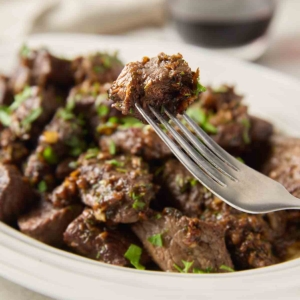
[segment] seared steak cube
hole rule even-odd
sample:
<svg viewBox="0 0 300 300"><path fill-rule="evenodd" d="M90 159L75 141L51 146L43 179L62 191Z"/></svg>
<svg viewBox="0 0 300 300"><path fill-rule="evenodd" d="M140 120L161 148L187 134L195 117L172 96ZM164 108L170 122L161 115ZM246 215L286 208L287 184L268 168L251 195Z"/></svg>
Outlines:
<svg viewBox="0 0 300 300"><path fill-rule="evenodd" d="M82 119L76 116L65 109L60 108L57 112L52 120L45 128L42 134L40 135L37 148L30 156L27 162L24 173L26 177L30 180L31 184L37 186L42 179L47 183L49 188L55 184L57 180L55 178L55 170L58 163L62 162L65 158L73 156L75 158L85 151L86 146L85 137L85 133Z"/></svg>
<svg viewBox="0 0 300 300"><path fill-rule="evenodd" d="M186 61L183 59L181 54L177 54L171 56L161 53L156 57L150 58L144 57L142 62L131 62L126 65L117 79L113 84L109 92L110 99L114 102L114 106L124 114L133 114L142 120L143 118L136 109L135 103L138 103L152 115L148 107L149 105L156 108L161 109L163 105L173 113L181 113L186 110L189 105L197 98L202 87L198 82L199 71L192 72Z"/></svg>
<svg viewBox="0 0 300 300"><path fill-rule="evenodd" d="M67 245L77 253L81 255L92 259L111 264L121 266L130 266L130 262L124 256L131 244L140 245L138 240L128 228L120 227L109 227L103 223L98 223L91 209L85 209L82 214L71 223L67 228L64 234L64 240ZM146 263L149 259L145 251L141 258L141 263Z"/></svg>
<svg viewBox="0 0 300 300"><path fill-rule="evenodd" d="M199 217L203 211L204 207L204 201L213 197L212 193L209 191L191 175L187 169L176 159L170 159L160 167L157 172L157 180L155 181L160 182L161 188L156 199L156 205L161 209L167 206L175 207L181 211L186 215L192 217Z"/></svg>
<svg viewBox="0 0 300 300"><path fill-rule="evenodd" d="M84 165L79 168L79 173L77 183L83 203L93 208L95 212L96 219L103 221L111 221L117 223L132 223L138 221L143 212L147 210L150 202L155 195L156 189L152 182L152 176L148 171L148 166L141 158L132 156L118 156L111 160L93 161L89 164Z"/></svg>
<svg viewBox="0 0 300 300"><path fill-rule="evenodd" d="M85 79L93 82L98 82L102 84L105 83L114 81L118 76L122 70L123 66L122 62L117 58L117 53L110 55L112 54L98 52L92 55L87 56L83 57L79 57L73 61L73 65L72 65L75 75L75 79L77 83L82 83Z"/></svg>
<svg viewBox="0 0 300 300"><path fill-rule="evenodd" d="M29 185L23 178L21 174L15 166L9 165L2 165L1 163L0 168L0 221L7 223L11 223L15 222L20 215L34 203L36 196L32 190Z"/></svg>
<svg viewBox="0 0 300 300"><path fill-rule="evenodd" d="M53 207L51 203L42 199L31 211L19 218L18 223L20 230L25 234L33 238L52 246L58 246L58 247L63 245L63 234L69 224L80 214L82 210L82 206L79 204L58 208Z"/></svg>
<svg viewBox="0 0 300 300"><path fill-rule="evenodd" d="M140 127L121 128L111 135L109 136L103 135L100 139L100 147L103 152L111 152L113 148L113 152L122 153L140 156L147 160L163 159L172 155L171 151L165 144L158 136L150 126L144 126Z"/></svg>
<svg viewBox="0 0 300 300"><path fill-rule="evenodd" d="M155 214L147 220L138 222L132 225L133 231L139 238L147 250L154 261L159 265L162 270L175 272L184 269L185 262L190 263L190 267L184 272L196 273L208 271L215 272L222 272L222 266L233 268L230 256L226 248L224 238L224 230L221 226L210 224L195 218L189 218L182 215L180 211L170 208L166 208L162 214Z"/></svg>
<svg viewBox="0 0 300 300"><path fill-rule="evenodd" d="M41 132L43 128L46 124L51 119L54 114L56 110L61 104L56 97L55 92L53 88L49 88L44 90L36 86L32 87L26 87L21 93L17 95L14 102L11 106L12 111L11 118L11 125L10 127L12 131L19 139L24 140L35 140L36 138Z"/></svg>

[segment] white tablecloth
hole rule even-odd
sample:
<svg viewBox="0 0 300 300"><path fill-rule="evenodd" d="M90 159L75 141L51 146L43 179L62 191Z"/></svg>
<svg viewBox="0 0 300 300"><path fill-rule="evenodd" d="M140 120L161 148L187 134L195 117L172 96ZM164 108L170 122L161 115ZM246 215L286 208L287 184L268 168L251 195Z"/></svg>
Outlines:
<svg viewBox="0 0 300 300"><path fill-rule="evenodd" d="M282 0L281 7L274 22L272 30L272 37L270 47L267 52L257 63L280 71L300 79L300 20L299 16L300 8L300 0ZM30 291L19 286L4 279L0 278L0 300L49 300L49 298ZM148 37L152 39L155 38L161 40L166 40L166 33L164 28L159 28L149 27L147 28L127 32L127 35L139 36L144 39ZM158 17L155 22L159 23L161 19Z"/></svg>

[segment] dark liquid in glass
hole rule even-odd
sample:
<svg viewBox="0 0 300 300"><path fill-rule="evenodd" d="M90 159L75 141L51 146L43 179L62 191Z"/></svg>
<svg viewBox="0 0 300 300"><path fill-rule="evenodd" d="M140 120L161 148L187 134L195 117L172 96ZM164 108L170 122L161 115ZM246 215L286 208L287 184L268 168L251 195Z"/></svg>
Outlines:
<svg viewBox="0 0 300 300"><path fill-rule="evenodd" d="M193 21L178 19L173 20L179 33L186 42L200 44L204 46L211 47L220 48L240 46L247 44L257 39L265 34L269 26L272 16L272 15L262 18L264 19L231 22L205 21Z"/></svg>

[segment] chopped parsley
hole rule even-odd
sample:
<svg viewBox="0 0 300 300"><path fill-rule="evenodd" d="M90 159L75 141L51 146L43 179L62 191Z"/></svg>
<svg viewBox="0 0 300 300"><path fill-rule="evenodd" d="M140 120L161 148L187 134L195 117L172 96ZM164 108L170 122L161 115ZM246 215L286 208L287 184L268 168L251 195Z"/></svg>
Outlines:
<svg viewBox="0 0 300 300"><path fill-rule="evenodd" d="M201 84L198 80L196 89L195 94L197 97L201 92L205 92L206 90L206 88L202 85Z"/></svg>
<svg viewBox="0 0 300 300"><path fill-rule="evenodd" d="M58 112L58 116L63 119L66 120L70 120L74 118L75 117L73 113L67 109L60 109Z"/></svg>
<svg viewBox="0 0 300 300"><path fill-rule="evenodd" d="M76 169L78 166L78 162L76 161L72 161L67 165L72 169Z"/></svg>
<svg viewBox="0 0 300 300"><path fill-rule="evenodd" d="M22 120L21 123L24 126L26 126L32 123L33 122L42 114L43 110L41 107L39 107L35 109L30 112L29 115Z"/></svg>
<svg viewBox="0 0 300 300"><path fill-rule="evenodd" d="M250 144L251 140L250 137L249 132L251 125L249 119L248 119L245 118L241 120L242 125L244 126L243 135L243 139L245 143L246 144Z"/></svg>
<svg viewBox="0 0 300 300"><path fill-rule="evenodd" d="M9 109L12 111L16 110L23 102L31 96L32 90L29 86L26 86L20 94L15 95L14 102L10 105Z"/></svg>
<svg viewBox="0 0 300 300"><path fill-rule="evenodd" d="M225 265L221 265L219 269L222 270L224 270L230 272L235 272L235 270L230 267Z"/></svg>
<svg viewBox="0 0 300 300"><path fill-rule="evenodd" d="M173 265L176 270L177 270L181 273L188 273L194 262L195 261L189 262L182 260L182 262L184 266L184 268L180 268L179 266L175 264Z"/></svg>
<svg viewBox="0 0 300 300"><path fill-rule="evenodd" d="M9 126L11 122L11 117L9 108L5 106L1 106L0 109L0 122L5 126Z"/></svg>
<svg viewBox="0 0 300 300"><path fill-rule="evenodd" d="M189 182L192 187L195 186L198 182L199 181L195 178L192 178Z"/></svg>
<svg viewBox="0 0 300 300"><path fill-rule="evenodd" d="M124 163L122 162L120 162L114 159L110 160L108 160L105 162L114 166L121 167L125 166L124 165Z"/></svg>
<svg viewBox="0 0 300 300"><path fill-rule="evenodd" d="M142 122L137 119L133 117L124 117L121 119L121 123L120 128L127 129L125 128L136 127L142 127L145 125Z"/></svg>
<svg viewBox="0 0 300 300"><path fill-rule="evenodd" d="M117 124L119 123L119 119L116 117L111 117L108 119L108 123Z"/></svg>
<svg viewBox="0 0 300 300"><path fill-rule="evenodd" d="M79 155L85 150L86 146L86 145L85 141L80 139L76 136L72 136L71 138L65 141L65 144L70 147L69 154L72 156L77 156Z"/></svg>
<svg viewBox="0 0 300 300"><path fill-rule="evenodd" d="M39 192L43 193L44 192L47 190L47 183L43 180L39 182L38 187Z"/></svg>
<svg viewBox="0 0 300 300"><path fill-rule="evenodd" d="M110 140L109 143L109 152L111 155L115 155L116 153L116 145L114 141L112 140Z"/></svg>
<svg viewBox="0 0 300 300"><path fill-rule="evenodd" d="M202 274L204 274L211 273L212 269L213 268L209 267L204 270L202 270L198 268L193 268L193 273Z"/></svg>
<svg viewBox="0 0 300 300"><path fill-rule="evenodd" d="M191 118L207 132L209 133L216 134L218 131L218 129L213 125L209 122L209 115L205 113L206 112L202 109L198 107L191 107L186 111L187 115Z"/></svg>
<svg viewBox="0 0 300 300"><path fill-rule="evenodd" d="M245 163L245 161L240 157L236 157L236 159L242 163L246 164Z"/></svg>
<svg viewBox="0 0 300 300"><path fill-rule="evenodd" d="M161 234L156 234L151 236L147 239L152 245L156 246L161 247L163 247L163 243L162 236Z"/></svg>
<svg viewBox="0 0 300 300"><path fill-rule="evenodd" d="M100 117L104 117L108 115L107 114L109 113L109 107L105 105L101 105L97 108L97 112Z"/></svg>
<svg viewBox="0 0 300 300"><path fill-rule="evenodd" d="M93 71L97 73L104 73L105 71L105 70L104 66L97 65L93 67Z"/></svg>
<svg viewBox="0 0 300 300"><path fill-rule="evenodd" d="M132 207L133 208L137 210L139 209L143 209L145 207L145 203L139 200L139 199L135 199L133 204Z"/></svg>
<svg viewBox="0 0 300 300"><path fill-rule="evenodd" d="M58 160L58 159L52 148L52 147L49 146L45 148L42 154L45 160L50 164L56 164Z"/></svg>
<svg viewBox="0 0 300 300"><path fill-rule="evenodd" d="M90 148L89 150L88 148L86 155L85 154L85 159L95 158L97 157L99 153L99 149L97 148Z"/></svg>
<svg viewBox="0 0 300 300"><path fill-rule="evenodd" d="M25 44L21 47L19 54L20 52L20 56L25 57L25 58L28 57L31 51L29 47Z"/></svg>
<svg viewBox="0 0 300 300"><path fill-rule="evenodd" d="M144 266L140 264L140 260L142 253L142 248L134 244L131 244L128 249L124 255L125 258L129 260L132 265L137 269L142 270L146 269L145 268Z"/></svg>

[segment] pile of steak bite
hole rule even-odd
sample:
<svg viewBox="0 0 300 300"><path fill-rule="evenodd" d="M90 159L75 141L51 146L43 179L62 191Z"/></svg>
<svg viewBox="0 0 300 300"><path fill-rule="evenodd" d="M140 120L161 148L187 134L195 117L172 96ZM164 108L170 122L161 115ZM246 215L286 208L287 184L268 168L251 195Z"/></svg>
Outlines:
<svg viewBox="0 0 300 300"><path fill-rule="evenodd" d="M211 273L244 270L272 265L292 257L300 240L300 216L298 212L279 212L263 215L250 215L232 208L216 197L192 177L186 169L180 164L151 128L132 116L124 115L120 112L141 117L132 109L137 101L144 107L162 103L174 112L180 112L188 108L187 113L224 148L239 159L285 185L290 192L300 197L300 140L273 135L273 128L270 123L250 115L240 96L235 91L233 87L224 85L216 89L208 87L206 92L198 82L198 71L193 73L180 54L169 56L162 53L153 59L145 58L140 62L123 65L116 55L102 52L69 60L53 56L47 49L32 50L25 46L19 52L19 64L10 77L0 76L0 119L1 123L0 142L0 220L33 238L50 245L105 263L141 269L188 273Z"/></svg>

